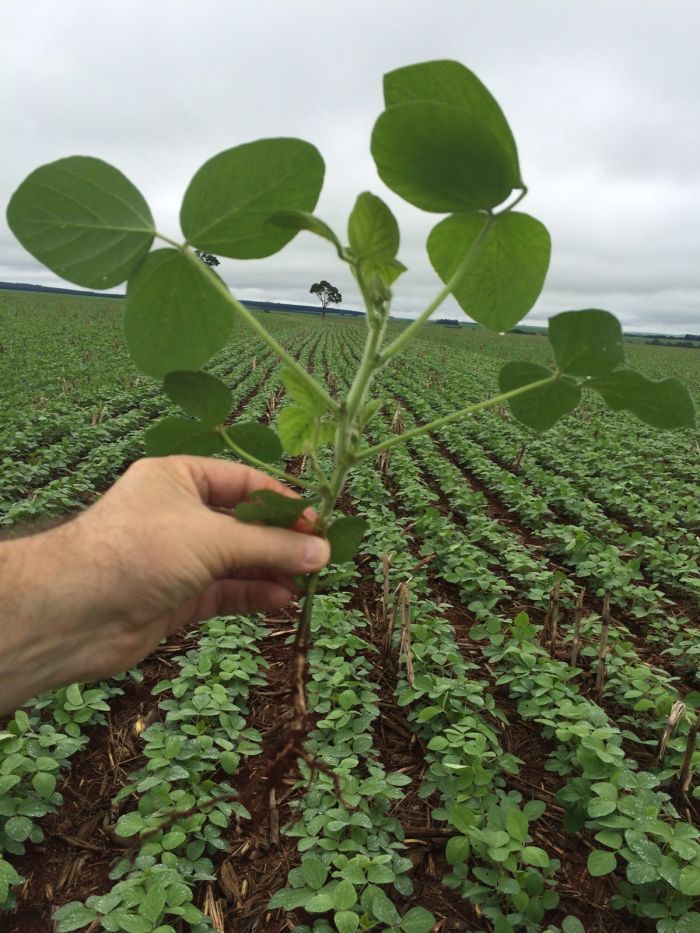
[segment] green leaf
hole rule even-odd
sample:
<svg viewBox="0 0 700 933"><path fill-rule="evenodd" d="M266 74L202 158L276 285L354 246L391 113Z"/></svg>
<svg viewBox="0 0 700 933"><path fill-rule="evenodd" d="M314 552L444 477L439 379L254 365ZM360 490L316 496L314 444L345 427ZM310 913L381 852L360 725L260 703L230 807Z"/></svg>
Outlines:
<svg viewBox="0 0 700 933"><path fill-rule="evenodd" d="M496 332L507 332L530 311L542 290L550 260L551 242L547 230L538 220L524 213L510 212L498 216L478 248L476 244L488 219L481 213L455 214L441 221L430 233L426 244L432 266L446 285L470 251L478 249L467 272L451 290L462 309L475 321Z"/></svg>
<svg viewBox="0 0 700 933"><path fill-rule="evenodd" d="M449 821L459 831L465 833L475 824L475 813L467 804L456 804L449 808ZM430 748L430 744L427 746Z"/></svg>
<svg viewBox="0 0 700 933"><path fill-rule="evenodd" d="M368 528L368 524L365 519L353 516L344 516L335 520L328 530L327 537L331 546L330 564L343 563L353 559Z"/></svg>
<svg viewBox="0 0 700 933"><path fill-rule="evenodd" d="M285 367L280 371L279 376L289 394L300 407L313 416L320 417L328 411L328 405L319 390L295 370Z"/></svg>
<svg viewBox="0 0 700 933"><path fill-rule="evenodd" d="M317 417L303 408L296 406L287 406L280 413L278 420L279 435L284 450L292 456L306 453L307 446L313 446L317 435L320 430Z"/></svg>
<svg viewBox="0 0 700 933"><path fill-rule="evenodd" d="M338 933L355 933L359 926L359 916L351 910L343 910L334 913L334 922Z"/></svg>
<svg viewBox="0 0 700 933"><path fill-rule="evenodd" d="M268 905L269 909L282 908L289 911L303 906L316 894L311 889L305 887L296 889L284 888L274 893L270 899Z"/></svg>
<svg viewBox="0 0 700 933"><path fill-rule="evenodd" d="M55 790L56 786L56 777L48 772L44 771L35 773L32 779L32 785L37 792L43 797L47 798L51 797Z"/></svg>
<svg viewBox="0 0 700 933"><path fill-rule="evenodd" d="M124 327L127 344L133 361L142 372L161 380L170 372L181 370L197 370L228 342L233 328L233 311L226 297L225 287L218 277L192 254L169 248L152 252L130 278L127 287Z"/></svg>
<svg viewBox="0 0 700 933"><path fill-rule="evenodd" d="M123 815L119 819L116 825L115 830L116 835L123 837L129 837L140 833L144 827L144 820L140 813L134 811Z"/></svg>
<svg viewBox="0 0 700 933"><path fill-rule="evenodd" d="M165 394L189 415L198 419L207 427L212 427L223 423L231 411L232 403L232 394L228 386L216 377L201 371L176 371L167 374L163 386Z"/></svg>
<svg viewBox="0 0 700 933"><path fill-rule="evenodd" d="M346 910L354 906L357 901L357 893L353 884L348 880L342 880L337 884L332 893L335 908L337 911Z"/></svg>
<svg viewBox="0 0 700 933"><path fill-rule="evenodd" d="M507 121L497 101L474 73L459 62L448 60L436 60L405 66L384 75L384 95L386 107L416 100L437 101L458 107L468 112L488 127L498 139L509 160L511 167L512 188L522 186L515 141Z"/></svg>
<svg viewBox="0 0 700 933"><path fill-rule="evenodd" d="M436 923L435 917L429 911L422 907L415 907L410 909L403 917L400 922L401 929L406 933L428 933Z"/></svg>
<svg viewBox="0 0 700 933"><path fill-rule="evenodd" d="M152 215L142 195L122 173L104 161L90 157L72 156L39 167L26 178L12 196L7 209L8 224L19 241L35 258L64 279L88 288L105 289L123 282L148 253L155 233Z"/></svg>
<svg viewBox="0 0 700 933"><path fill-rule="evenodd" d="M592 877L598 877L606 875L615 870L617 866L617 861L614 853L602 850L594 850L589 853L587 861L588 871Z"/></svg>
<svg viewBox="0 0 700 933"><path fill-rule="evenodd" d="M579 919L572 915L567 915L562 922L562 929L563 933L585 933L585 928Z"/></svg>
<svg viewBox="0 0 700 933"><path fill-rule="evenodd" d="M590 381L587 385L600 393L608 407L614 410L628 410L644 422L658 429L667 430L690 427L695 423L695 412L693 402L686 387L675 378L669 378L659 381L652 381L634 371L621 369Z"/></svg>
<svg viewBox="0 0 700 933"><path fill-rule="evenodd" d="M508 400L509 407L517 420L538 432L542 432L550 428L580 402L581 390L577 385L560 377L558 380L540 388ZM499 376L499 388L503 394L554 375L551 370L538 364L523 362L508 362L501 370Z"/></svg>
<svg viewBox="0 0 700 933"><path fill-rule="evenodd" d="M319 152L308 142L291 138L273 138L247 143L220 153L205 163L194 176L185 194L180 215L182 229L189 242L201 250L236 259L262 258L276 253L296 235L298 229L281 227L268 222L271 215L288 210L313 211L323 184L324 164Z"/></svg>
<svg viewBox="0 0 700 933"><path fill-rule="evenodd" d="M694 897L700 897L700 867L691 864L686 866L681 870L679 878L679 889L684 895Z"/></svg>
<svg viewBox="0 0 700 933"><path fill-rule="evenodd" d="M380 921L389 925L398 925L400 922L400 917L394 904L387 896L381 888L374 888L371 904L371 913L373 917Z"/></svg>
<svg viewBox="0 0 700 933"><path fill-rule="evenodd" d="M325 883L328 876L328 867L316 856L305 856L302 861L300 867L302 876L306 884L314 890L320 889Z"/></svg>
<svg viewBox="0 0 700 933"><path fill-rule="evenodd" d="M325 913L333 909L333 900L331 895L326 892L318 892L304 904L304 909L310 913Z"/></svg>
<svg viewBox="0 0 700 933"><path fill-rule="evenodd" d="M385 263L389 263L394 260L398 251L400 239L398 223L388 206L378 197L368 192L363 192L357 198L348 222L348 236L351 249L358 260Z"/></svg>
<svg viewBox="0 0 700 933"><path fill-rule="evenodd" d="M332 243L335 247L339 256L343 259L343 247L333 230L323 220L308 212L297 210L277 211L268 218L268 222L283 228L291 229L297 232L304 230L312 233Z"/></svg>
<svg viewBox="0 0 700 933"><path fill-rule="evenodd" d="M56 927L57 933L68 933L86 926L97 918L97 913L93 910L76 901L77 902L71 902L61 907L53 913L53 918L57 925Z"/></svg>
<svg viewBox="0 0 700 933"><path fill-rule="evenodd" d="M596 309L563 312L549 319L548 335L559 370L569 375L580 376L604 376L624 361L624 352L622 331L618 320L609 312Z"/></svg>
<svg viewBox="0 0 700 933"><path fill-rule="evenodd" d="M524 842L528 834L528 820L524 813L515 807L510 807L506 815L506 829L510 837L520 842Z"/></svg>
<svg viewBox="0 0 700 933"><path fill-rule="evenodd" d="M148 893L139 906L139 913L154 925L160 921L166 904L166 893L161 889L154 887L148 891Z"/></svg>
<svg viewBox="0 0 700 933"><path fill-rule="evenodd" d="M201 422L178 416L167 416L145 431L145 447L146 455L151 457L166 456L173 454L188 454L204 456L210 456L221 451L223 447L223 441L215 431L203 428Z"/></svg>
<svg viewBox="0 0 700 933"><path fill-rule="evenodd" d="M372 131L371 149L380 177L389 188L410 203L426 211L448 213L490 209L503 202L515 185L510 157L493 131L466 110L448 104L424 101L412 101L393 106L380 115Z"/></svg>
<svg viewBox="0 0 700 933"><path fill-rule="evenodd" d="M616 803L617 802L600 797L591 799L588 805L588 816L594 819L606 816L616 811Z"/></svg>
<svg viewBox="0 0 700 933"><path fill-rule="evenodd" d="M295 498L277 493L269 490L262 490L251 493L251 502L238 504L233 512L237 519L244 522L259 522L266 525L289 528L294 525L303 512L308 506L308 500Z"/></svg>
<svg viewBox="0 0 700 933"><path fill-rule="evenodd" d="M6 821L3 828L4 833L13 841L20 843L28 839L31 833L33 824L30 818L23 816L13 816Z"/></svg>
<svg viewBox="0 0 700 933"><path fill-rule="evenodd" d="M263 463L272 463L280 460L282 456L282 446L278 437L272 429L257 422L242 422L226 428L226 433L233 442L244 451Z"/></svg>
<svg viewBox="0 0 700 933"><path fill-rule="evenodd" d="M549 857L547 852L542 848L535 846L525 846L522 850L522 858L524 863L533 866L543 868L547 868L549 864Z"/></svg>
<svg viewBox="0 0 700 933"><path fill-rule="evenodd" d="M534 799L527 802L523 807L523 811L528 821L533 821L539 819L546 810L546 804L542 801L538 799Z"/></svg>
<svg viewBox="0 0 700 933"><path fill-rule="evenodd" d="M470 849L469 839L465 836L454 836L448 840L445 850L445 857L448 864L452 866L465 862L469 855Z"/></svg>
<svg viewBox="0 0 700 933"><path fill-rule="evenodd" d="M186 840L186 834L180 828L176 827L164 835L161 841L162 848L167 851L171 851L182 845Z"/></svg>

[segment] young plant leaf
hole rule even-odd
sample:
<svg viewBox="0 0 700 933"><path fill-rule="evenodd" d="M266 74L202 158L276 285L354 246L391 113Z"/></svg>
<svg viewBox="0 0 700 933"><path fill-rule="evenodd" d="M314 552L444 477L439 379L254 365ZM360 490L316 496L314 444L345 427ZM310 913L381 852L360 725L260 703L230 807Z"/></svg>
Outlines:
<svg viewBox="0 0 700 933"><path fill-rule="evenodd" d="M523 318L534 305L543 287L551 256L551 242L547 230L538 220L524 213L509 212L499 216L488 232L467 273L451 291L463 310L474 320L493 331L500 332L509 330ZM454 214L440 222L430 233L427 243L428 254L434 268L444 283L448 282L468 253L474 248L487 220L483 213Z"/></svg>
<svg viewBox="0 0 700 933"><path fill-rule="evenodd" d="M404 933L430 933L436 922L434 915L422 907L414 907L409 909L405 915L401 918L400 927Z"/></svg>
<svg viewBox="0 0 700 933"><path fill-rule="evenodd" d="M267 222L280 227L293 230L297 232L308 231L332 243L335 247L339 257L343 259L343 248L338 238L329 225L311 213L299 210L276 211L267 218Z"/></svg>
<svg viewBox="0 0 700 933"><path fill-rule="evenodd" d="M614 410L628 410L644 422L658 429L671 430L693 426L695 422L695 411L693 402L687 388L675 378L669 378L659 381L653 381L634 371L621 369L588 381L587 386L595 389L600 393L608 407Z"/></svg>
<svg viewBox="0 0 700 933"><path fill-rule="evenodd" d="M267 525L287 528L292 527L302 514L309 504L308 500L294 498L277 493L270 490L262 490L252 493L250 502L238 504L233 512L237 519L244 522L257 522Z"/></svg>
<svg viewBox="0 0 700 933"><path fill-rule="evenodd" d="M442 102L465 110L489 127L499 140L511 163L512 187L522 187L516 143L507 121L498 103L478 77L461 63L453 60L435 60L402 67L384 75L384 95L386 107L417 100Z"/></svg>
<svg viewBox="0 0 700 933"><path fill-rule="evenodd" d="M384 263L389 263L394 260L398 251L400 239L398 224L390 209L380 198L368 192L363 192L358 197L348 220L348 236L350 246L357 260Z"/></svg>
<svg viewBox="0 0 700 933"><path fill-rule="evenodd" d="M508 403L515 418L522 423L538 432L542 432L550 428L580 402L581 389L573 382L561 378L549 384L510 399ZM506 363L499 373L499 387L501 392L509 392L555 375L549 368L537 364L519 361Z"/></svg>
<svg viewBox="0 0 700 933"><path fill-rule="evenodd" d="M352 560L355 555L368 528L367 520L353 516L342 516L335 520L328 530L327 537L331 546L330 564L342 563Z"/></svg>
<svg viewBox="0 0 700 933"><path fill-rule="evenodd" d="M486 126L466 110L442 103L423 101L413 101L391 107L380 115L373 129L371 149L380 177L390 189L410 203L426 211L448 213L491 209L503 201L514 187L511 161L496 135Z"/></svg>
<svg viewBox="0 0 700 933"><path fill-rule="evenodd" d="M563 312L549 319L548 337L553 349L558 368L561 372L576 376L604 376L624 361L624 352L622 332L619 322L610 312L595 309Z"/></svg>
<svg viewBox="0 0 700 933"><path fill-rule="evenodd" d="M588 871L592 877L600 877L608 874L615 870L617 866L616 856L613 852L602 850L594 850L589 853L587 861Z"/></svg>
<svg viewBox="0 0 700 933"><path fill-rule="evenodd" d="M171 248L152 252L131 277L128 283L124 321L126 340L132 359L142 372L161 380L170 372L180 370L197 370L225 345L231 334L233 323L232 309L216 283L215 274L193 256Z"/></svg>
<svg viewBox="0 0 700 933"><path fill-rule="evenodd" d="M39 167L24 180L12 196L7 209L8 224L19 241L35 258L64 279L85 287L105 289L123 282L149 251L155 232L153 219L148 205L136 187L118 170L99 158L72 156Z"/></svg>
<svg viewBox="0 0 700 933"><path fill-rule="evenodd" d="M226 432L232 441L245 452L265 463L273 463L278 461L282 458L283 449L277 434L270 428L257 422L243 422L227 427Z"/></svg>
<svg viewBox="0 0 700 933"><path fill-rule="evenodd" d="M189 415L198 419L208 428L221 424L229 414L232 406L232 393L226 384L210 374L200 371L174 371L166 376L163 387L166 395L183 409Z"/></svg>
<svg viewBox="0 0 700 933"><path fill-rule="evenodd" d="M275 213L288 210L313 211L323 184L324 163L317 149L308 142L291 138L275 138L255 141L221 152L205 163L194 176L185 194L180 215L182 229L189 243L201 250L236 259L262 258L276 253L296 235L298 228L281 227L268 222L268 218Z"/></svg>
<svg viewBox="0 0 700 933"><path fill-rule="evenodd" d="M280 412L278 423L280 438L284 450L292 456L305 453L308 444L313 444L315 440L319 445L328 443L333 439L335 426L332 422L318 423L318 417L305 408L294 406L288 406Z"/></svg>
<svg viewBox="0 0 700 933"><path fill-rule="evenodd" d="M166 456L174 454L184 454L208 456L221 452L223 445L221 437L214 431L205 427L201 422L177 416L167 416L145 431L145 448L146 456L153 457Z"/></svg>
<svg viewBox="0 0 700 933"><path fill-rule="evenodd" d="M298 405L311 415L319 417L326 413L328 407L322 395L306 380L293 369L286 367L278 373L287 391Z"/></svg>

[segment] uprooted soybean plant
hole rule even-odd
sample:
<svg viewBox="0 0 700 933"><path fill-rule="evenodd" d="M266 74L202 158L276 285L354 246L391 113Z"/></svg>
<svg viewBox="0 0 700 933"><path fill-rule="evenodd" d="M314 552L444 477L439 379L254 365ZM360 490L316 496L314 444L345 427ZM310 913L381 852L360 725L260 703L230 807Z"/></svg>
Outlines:
<svg viewBox="0 0 700 933"><path fill-rule="evenodd" d="M511 329L532 309L544 285L550 259L550 237L543 223L518 209L527 192L513 135L497 102L473 73L455 61L433 61L393 70L384 79L384 108L372 131L371 150L381 181L415 208L442 216L426 240L429 259L443 284L427 307L392 340L387 331L394 290L400 289L399 228L388 206L375 194L363 191L355 201L344 238L313 213L324 181L324 161L314 145L300 139L275 138L243 143L212 157L193 175L180 209L182 243L159 233L145 198L117 168L90 156L71 156L37 168L17 189L7 209L10 227L27 250L63 279L91 289L107 289L127 281L124 335L135 368L157 381L183 414L164 418L145 432L146 454L230 455L305 489L305 497L298 500L263 491L235 510L235 519L290 527L310 504L318 514L316 532L330 539L334 565L352 559L367 528L363 519L337 514L336 505L352 468L383 452L491 406L508 404L514 417L535 432L545 431L578 406L584 392L595 392L614 410L625 409L658 430L692 426L695 412L688 392L675 378L653 381L625 366L621 327L611 312L595 309L564 311L550 319L548 336L555 363L552 368L529 362L509 362L500 370L498 393L373 444L366 439L383 400L372 395L373 378L397 356L450 294L473 320L497 334ZM365 304L366 338L361 360L344 397L317 381L198 256L198 252L241 260L272 256L303 231L320 238L352 272ZM431 928L433 916L417 907L398 920L381 887L380 865L372 876L345 865L328 881L328 863L310 853L296 896L278 901L278 906L302 906L313 913L335 911L335 927L342 932L381 927L417 931ZM249 326L283 363L281 378L295 404L281 411L277 431L254 421L228 424L233 406L230 386L203 369L230 340L237 320ZM307 666L318 574L304 580L305 595L290 658L292 709L284 736L272 751L261 784L271 786L301 759L311 769L321 767L304 748L309 729ZM531 928L532 919L517 920L512 909L491 908L498 929ZM290 476L279 464L284 455L305 455L310 477ZM518 894L503 888L501 901Z"/></svg>

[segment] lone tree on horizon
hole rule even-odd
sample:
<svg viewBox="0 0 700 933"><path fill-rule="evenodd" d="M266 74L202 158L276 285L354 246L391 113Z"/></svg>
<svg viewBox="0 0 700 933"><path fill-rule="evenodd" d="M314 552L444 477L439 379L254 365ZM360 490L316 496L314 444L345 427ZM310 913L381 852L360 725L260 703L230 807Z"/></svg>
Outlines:
<svg viewBox="0 0 700 933"><path fill-rule="evenodd" d="M313 284L310 289L310 293L316 294L321 303L322 309L322 317L325 318L326 309L329 303L340 303L343 297L336 287L325 280Z"/></svg>

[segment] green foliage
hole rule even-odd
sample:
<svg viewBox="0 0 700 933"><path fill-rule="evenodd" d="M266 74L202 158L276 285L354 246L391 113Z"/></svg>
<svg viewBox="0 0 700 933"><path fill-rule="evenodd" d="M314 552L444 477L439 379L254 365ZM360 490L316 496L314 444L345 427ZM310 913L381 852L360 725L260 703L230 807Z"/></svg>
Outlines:
<svg viewBox="0 0 700 933"><path fill-rule="evenodd" d="M288 528L294 525L308 505L308 501L303 499L294 499L269 490L259 490L253 494L252 501L238 504L233 512L238 520L249 522L259 522L263 524Z"/></svg>
<svg viewBox="0 0 700 933"><path fill-rule="evenodd" d="M309 143L296 139L277 138L261 140L241 145L218 154L203 165L192 179L184 196L180 216L181 225L188 243L202 250L237 259L263 258L277 252L290 241L296 232L267 222L272 214L286 210L313 211L323 183L324 163L318 151Z"/></svg>
<svg viewBox="0 0 700 933"><path fill-rule="evenodd" d="M524 213L510 212L501 215L490 223L482 213L455 214L439 223L430 233L427 245L430 260L443 282L448 283L459 268L464 258L473 251L475 256L469 275L451 290L464 311L477 322L494 331L503 332L512 329L534 305L542 289L549 264L551 248L549 233L540 222Z"/></svg>
<svg viewBox="0 0 700 933"><path fill-rule="evenodd" d="M226 384L209 374L199 371L174 371L167 374L163 386L164 392L189 415L198 419L205 427L213 427L223 422L229 414L232 403L232 394Z"/></svg>
<svg viewBox="0 0 700 933"><path fill-rule="evenodd" d="M89 157L73 156L44 165L32 172L22 183L11 198L7 210L8 224L19 241L41 262L61 277L82 286L105 289L123 282L148 253L155 234L154 222L147 204L139 192L121 172L101 160Z"/></svg>
<svg viewBox="0 0 700 933"><path fill-rule="evenodd" d="M170 372L180 370L196 370L207 362L229 339L234 324L232 309L213 272L191 254L168 248L153 252L140 264L128 282L124 323L126 341L134 363L142 372L161 380Z"/></svg>

